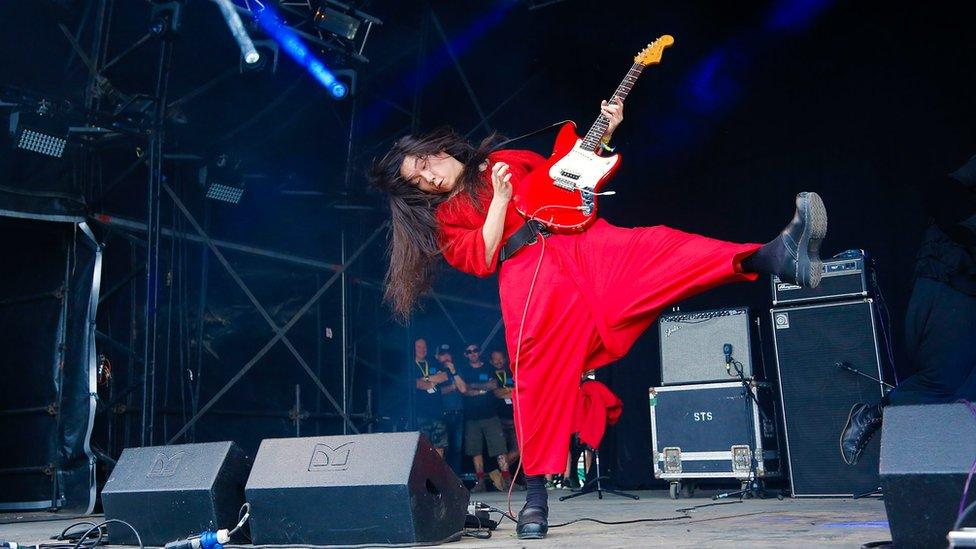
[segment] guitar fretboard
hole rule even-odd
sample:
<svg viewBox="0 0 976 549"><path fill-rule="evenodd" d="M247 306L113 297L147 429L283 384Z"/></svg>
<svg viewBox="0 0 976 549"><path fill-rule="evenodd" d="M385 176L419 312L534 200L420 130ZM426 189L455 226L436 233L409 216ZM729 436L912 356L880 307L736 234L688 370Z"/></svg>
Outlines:
<svg viewBox="0 0 976 549"><path fill-rule="evenodd" d="M608 103L615 104L624 100L634 85L644 69L645 65L638 63L634 63L632 67L627 73L614 92ZM590 128L582 142L581 146L584 150L591 151L595 151L598 147L609 126L609 119L601 114Z"/></svg>

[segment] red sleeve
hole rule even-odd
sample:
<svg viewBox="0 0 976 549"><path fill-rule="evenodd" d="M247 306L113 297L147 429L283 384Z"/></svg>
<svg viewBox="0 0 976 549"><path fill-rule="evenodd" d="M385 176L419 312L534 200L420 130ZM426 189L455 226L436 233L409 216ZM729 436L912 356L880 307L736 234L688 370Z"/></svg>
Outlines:
<svg viewBox="0 0 976 549"><path fill-rule="evenodd" d="M464 194L456 196L438 208L437 215L441 230L440 241L445 260L452 266L463 272L481 277L487 277L496 271L501 245L496 249L489 264L485 264L485 243L482 230L491 195L489 189L479 211ZM536 166L544 162L545 158L533 152L524 150L501 150L489 155L484 184L490 185L487 178L493 164L500 161L508 163L514 185ZM509 211L506 216L505 235L510 235L520 224L519 220L511 218L518 215Z"/></svg>
<svg viewBox="0 0 976 549"><path fill-rule="evenodd" d="M440 240L444 257L450 265L463 272L484 278L495 272L501 247L496 250L489 265L485 263L485 243L482 230L485 215L478 216L475 208L450 207L439 210L438 215L441 231Z"/></svg>

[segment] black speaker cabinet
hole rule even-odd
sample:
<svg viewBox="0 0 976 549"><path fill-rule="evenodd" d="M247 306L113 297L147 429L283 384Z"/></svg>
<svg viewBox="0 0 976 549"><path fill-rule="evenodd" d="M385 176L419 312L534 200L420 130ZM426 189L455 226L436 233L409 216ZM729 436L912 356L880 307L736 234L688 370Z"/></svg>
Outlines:
<svg viewBox="0 0 976 549"><path fill-rule="evenodd" d="M250 526L253 544L355 545L360 544L428 544L448 539L463 530L469 497L467 490L423 435L415 432L263 440L259 449L246 488L246 497L251 506Z"/></svg>
<svg viewBox="0 0 976 549"><path fill-rule="evenodd" d="M771 309L772 323L791 488L793 496L850 496L872 490L878 486L878 437L873 438L856 466L849 466L843 461L839 447L839 438L853 403L877 403L883 394L880 383L838 367L841 362L876 379L881 379L880 358L874 319L873 300L861 300Z"/></svg>
<svg viewBox="0 0 976 549"><path fill-rule="evenodd" d="M934 405L889 407L885 409L881 438L880 472L885 504L894 547L929 548L947 546L946 536L957 518L958 508L965 481L976 454L976 418L964 403ZM976 526L976 518L971 518L965 525ZM968 503L976 499L971 487Z"/></svg>
<svg viewBox="0 0 976 549"><path fill-rule="evenodd" d="M247 456L232 442L206 443L125 449L102 490L102 501L106 519L120 519L130 523L138 530L144 545L160 545L208 530L233 527L238 522L238 513L244 502L244 489L250 466ZM126 526L116 523L108 523L108 532L113 544L138 544L134 535Z"/></svg>

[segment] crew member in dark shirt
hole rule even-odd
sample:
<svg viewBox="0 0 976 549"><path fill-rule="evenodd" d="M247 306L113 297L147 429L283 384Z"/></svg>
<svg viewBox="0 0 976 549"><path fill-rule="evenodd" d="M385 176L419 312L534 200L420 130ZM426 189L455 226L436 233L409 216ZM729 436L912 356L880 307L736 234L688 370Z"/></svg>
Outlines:
<svg viewBox="0 0 976 549"><path fill-rule="evenodd" d="M916 369L914 374L902 381L880 403L854 404L841 437L841 454L848 464L856 463L871 437L881 427L884 407L891 405L950 403L961 399L976 400L976 155L958 170L929 183L924 189L926 206L932 218L916 259L915 282L906 314L906 338L908 359Z"/></svg>
<svg viewBox="0 0 976 549"><path fill-rule="evenodd" d="M496 398L496 412L499 418L505 435L507 451L506 456L507 461L511 466L519 456L515 426L512 395L514 387L514 381L506 355L503 351L497 350L491 353L490 361L494 369L494 374L498 383L499 387L493 391Z"/></svg>
<svg viewBox="0 0 976 549"><path fill-rule="evenodd" d="M495 398L493 391L499 387L492 368L480 360L480 350L477 345L469 344L464 351L469 362L458 370L466 385L464 406L465 418L465 450L467 455L471 455L477 481L471 492L482 492L486 490L483 454L486 443L489 456L495 456L503 479L500 488L507 491L511 478L506 454L507 450L503 430L495 408Z"/></svg>
<svg viewBox="0 0 976 549"><path fill-rule="evenodd" d="M446 428L447 446L444 458L457 475L461 474L463 447L464 413L464 393L466 386L462 377L457 375L449 345L444 343L436 349L435 357L445 370L454 375L454 383L441 383L440 389L442 396L443 418Z"/></svg>
<svg viewBox="0 0 976 549"><path fill-rule="evenodd" d="M415 355L413 361L413 377L415 381L414 406L417 428L421 433L427 436L433 446L442 457L447 444L447 437L446 426L443 418L442 395L438 386L448 382L453 382L451 375L436 362L427 361L427 345L425 340L421 338L415 341Z"/></svg>

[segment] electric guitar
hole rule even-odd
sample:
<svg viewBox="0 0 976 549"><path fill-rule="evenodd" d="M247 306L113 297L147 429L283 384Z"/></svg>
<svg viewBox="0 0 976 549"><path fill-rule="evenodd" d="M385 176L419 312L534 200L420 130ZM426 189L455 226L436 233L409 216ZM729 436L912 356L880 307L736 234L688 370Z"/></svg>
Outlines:
<svg viewBox="0 0 976 549"><path fill-rule="evenodd" d="M613 175L620 163L620 155L599 156L597 152L609 125L609 119L601 114L583 138L578 137L575 123L570 121L562 126L556 138L552 153L545 164L529 173L513 190L513 202L517 211L524 217L541 222L550 232L559 233L583 232L596 218L597 200L601 188ZM634 59L634 63L609 100L611 104L623 101L646 66L659 63L664 49L675 42L671 35L663 35L643 49Z"/></svg>

